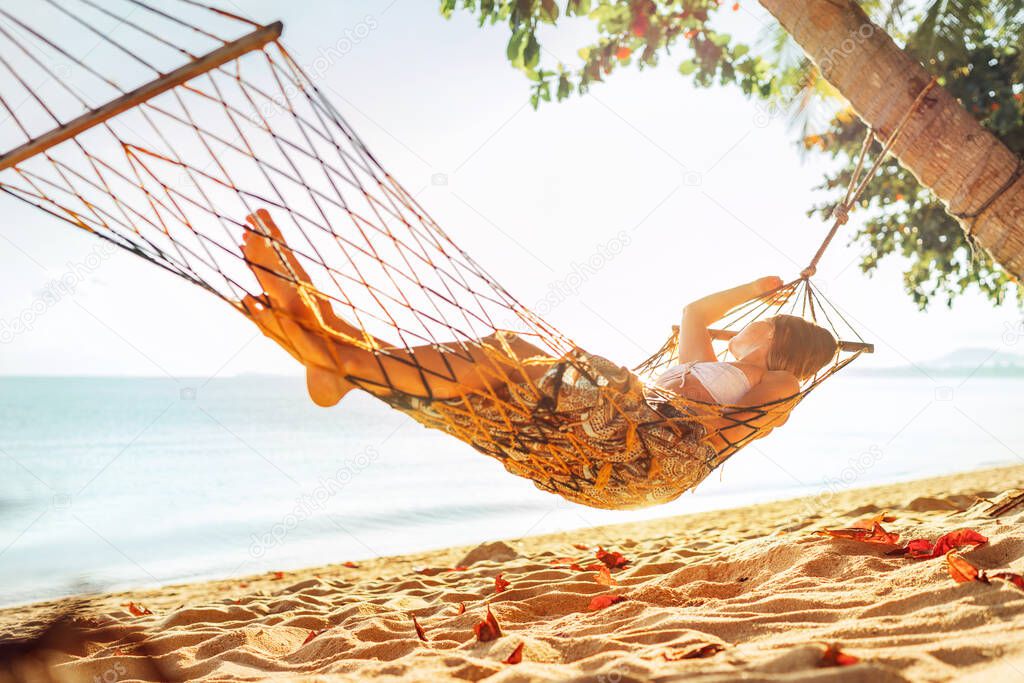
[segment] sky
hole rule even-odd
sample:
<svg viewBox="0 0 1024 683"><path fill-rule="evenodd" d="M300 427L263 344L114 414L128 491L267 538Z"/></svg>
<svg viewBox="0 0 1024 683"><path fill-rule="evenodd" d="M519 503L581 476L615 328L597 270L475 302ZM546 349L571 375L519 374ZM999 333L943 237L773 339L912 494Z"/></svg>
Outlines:
<svg viewBox="0 0 1024 683"><path fill-rule="evenodd" d="M589 350L632 366L659 346L687 300L764 275L795 276L812 255L829 226L806 215L828 162L801 155L790 123L730 88L696 89L676 71L678 56L654 70L622 69L585 96L531 110L527 80L505 61L506 27L479 28L465 12L443 20L435 3L406 0L282 3L265 0L237 0L224 6L261 22L285 21L284 43L388 169L462 247L526 305L542 302L551 290L562 291L558 305L542 307L548 321ZM96 239L8 197L1 196L0 255L0 375L226 376L251 373L298 374L296 363L221 301L129 254L108 250ZM1021 314L1012 304L998 309L972 291L948 310L940 304L920 313L902 290L902 260L890 257L870 279L857 269L860 247L847 245L859 219L856 212L819 266L817 282L878 350L865 364L893 366L929 360L961 347L1013 348ZM580 21L544 31L547 58L571 62L592 29ZM727 18L726 30L751 37L770 22L761 9L745 5ZM595 271L581 266L612 243L618 252ZM96 38L82 33L67 36L80 50ZM45 295L55 280L66 283L59 298Z"/></svg>

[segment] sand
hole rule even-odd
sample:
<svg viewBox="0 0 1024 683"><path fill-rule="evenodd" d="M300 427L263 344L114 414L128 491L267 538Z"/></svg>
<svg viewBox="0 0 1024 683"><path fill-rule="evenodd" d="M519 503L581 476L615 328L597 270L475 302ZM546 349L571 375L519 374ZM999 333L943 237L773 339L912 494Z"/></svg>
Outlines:
<svg viewBox="0 0 1024 683"><path fill-rule="evenodd" d="M1024 570L1024 538L1018 530L1024 505L996 518L988 514L989 503L1024 485L1024 466L982 471L728 510L361 562L355 567L332 565L308 570L99 596L81 605L63 634L50 632L51 643L15 657L21 668L49 666L55 681L183 680L406 681L711 681L1024 681L1024 591L1004 581L956 583L947 572L945 558L917 560L887 554L892 546L829 538L813 533L885 512L896 520L883 525L908 540L970 526L989 538L989 542L962 554L980 568ZM7 638L32 636L71 600L0 610L0 634ZM594 547L599 545L628 559L628 566L608 572L619 586L601 585L596 571L553 565L568 556L584 567L597 564ZM478 642L474 629L490 608L503 634L489 642ZM592 612L590 602L599 595L622 595L622 601ZM837 667L824 649L833 644L855 660ZM135 617L125 605L131 601L153 612ZM521 663L503 663L522 644ZM498 573L509 584L502 593L495 590ZM413 616L424 631L426 643L418 638Z"/></svg>

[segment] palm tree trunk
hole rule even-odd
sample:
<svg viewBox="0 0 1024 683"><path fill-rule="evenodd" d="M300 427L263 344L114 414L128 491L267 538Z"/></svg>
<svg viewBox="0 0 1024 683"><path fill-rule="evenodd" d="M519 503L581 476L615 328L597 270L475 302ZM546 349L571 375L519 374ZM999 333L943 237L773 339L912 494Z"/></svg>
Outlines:
<svg viewBox="0 0 1024 683"><path fill-rule="evenodd" d="M1024 182L1019 158L972 117L949 93L936 85L907 124L892 150L900 163L937 196L965 230L1011 275L1020 280L1024 274ZM899 48L884 30L871 22L855 0L758 0L792 36L825 77L848 100L859 116L885 138L896 126L932 77L915 59Z"/></svg>

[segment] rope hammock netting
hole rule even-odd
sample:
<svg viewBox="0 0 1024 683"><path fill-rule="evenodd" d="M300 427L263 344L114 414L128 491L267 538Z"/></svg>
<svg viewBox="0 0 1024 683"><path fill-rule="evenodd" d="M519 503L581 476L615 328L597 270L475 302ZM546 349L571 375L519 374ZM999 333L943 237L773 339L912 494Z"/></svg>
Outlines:
<svg viewBox="0 0 1024 683"><path fill-rule="evenodd" d="M676 334L631 373L583 350L521 304L456 245L383 167L280 43L281 24L265 26L191 0L153 4L139 0L43 0L0 8L0 109L7 120L0 133L0 189L206 289L249 317L277 317L277 341L290 348L288 320L371 355L378 371L346 379L427 426L447 431L545 490L593 507L628 508L667 502L694 486L743 446L771 430L774 416L785 416L809 391L870 348L810 279L819 258L900 131L893 131L872 169L860 174L872 137L866 138L858 174L820 251L799 278L733 311L712 334L720 345L751 321L782 313L804 317L830 329L841 344L832 362L804 382L799 394L766 405L733 407L695 401L656 387L651 380L676 359ZM265 294L267 277L292 283L317 321L302 320ZM438 397L434 387L454 380L459 365L470 364L480 380ZM241 245L256 235L278 256L255 263ZM413 367L421 380L418 387L395 386L395 369ZM69 46L68 35L88 37Z"/></svg>

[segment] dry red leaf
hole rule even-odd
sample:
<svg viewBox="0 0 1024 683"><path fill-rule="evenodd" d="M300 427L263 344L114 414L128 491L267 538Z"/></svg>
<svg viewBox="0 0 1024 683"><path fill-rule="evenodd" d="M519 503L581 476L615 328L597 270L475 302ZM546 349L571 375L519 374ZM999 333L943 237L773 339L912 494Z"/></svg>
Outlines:
<svg viewBox="0 0 1024 683"><path fill-rule="evenodd" d="M284 577L284 572L282 571L274 571L276 572L272 572L271 580L282 580Z"/></svg>
<svg viewBox="0 0 1024 683"><path fill-rule="evenodd" d="M501 636L500 626L488 606L485 619L474 626L474 632L477 638L478 642L486 642L497 639Z"/></svg>
<svg viewBox="0 0 1024 683"><path fill-rule="evenodd" d="M915 558L930 558L933 547L932 542L926 539L915 539L908 542L906 546L902 549L903 553Z"/></svg>
<svg viewBox="0 0 1024 683"><path fill-rule="evenodd" d="M349 568L358 568L359 566L358 564L352 561L347 561L342 563L342 566Z"/></svg>
<svg viewBox="0 0 1024 683"><path fill-rule="evenodd" d="M849 654L842 652L836 644L830 644L825 646L821 659L818 665L820 667L850 666L859 663L859 658Z"/></svg>
<svg viewBox="0 0 1024 683"><path fill-rule="evenodd" d="M495 578L495 592L498 593L504 592L511 584L509 581L503 578L503 573L499 573Z"/></svg>
<svg viewBox="0 0 1024 683"><path fill-rule="evenodd" d="M874 543L892 545L898 543L899 539L899 534L885 530L880 523L874 522L870 529L854 527L838 529L827 529L816 532L820 535L824 535L832 537L858 541L868 543Z"/></svg>
<svg viewBox="0 0 1024 683"><path fill-rule="evenodd" d="M598 571L595 581L599 584L610 587L619 585L617 581L612 577L609 568L605 566L600 566L597 571Z"/></svg>
<svg viewBox="0 0 1024 683"><path fill-rule="evenodd" d="M1024 591L1024 575L1012 572L1000 572L989 574L984 571L980 570L965 558L955 551L950 551L946 555L947 570L955 582L962 583L975 581L985 583L990 583L991 579L998 579L1009 582L1018 588Z"/></svg>
<svg viewBox="0 0 1024 683"><path fill-rule="evenodd" d="M959 529L940 536L933 544L926 539L917 539L909 541L906 547L907 554L916 559L929 559L943 556L952 550L956 550L966 547L977 547L989 541L986 537L971 529Z"/></svg>
<svg viewBox="0 0 1024 683"><path fill-rule="evenodd" d="M461 615L465 613L465 606L463 602L460 602L456 611L456 615Z"/></svg>
<svg viewBox="0 0 1024 683"><path fill-rule="evenodd" d="M952 579L958 583L969 582L979 580L980 574L978 568L976 567L963 557L954 551L950 551L946 556L947 569Z"/></svg>
<svg viewBox="0 0 1024 683"><path fill-rule="evenodd" d="M579 550L590 550L590 546L588 546L584 544L575 543L574 542L573 547Z"/></svg>
<svg viewBox="0 0 1024 683"><path fill-rule="evenodd" d="M241 588L247 588L249 585L249 583L247 582L241 582L237 585Z"/></svg>
<svg viewBox="0 0 1024 683"><path fill-rule="evenodd" d="M876 523L887 523L894 522L897 518L887 515L884 511L882 512L870 517L864 518L855 522L851 526L852 528L873 529Z"/></svg>
<svg viewBox="0 0 1024 683"><path fill-rule="evenodd" d="M412 621L418 638L423 642L427 642L427 638L424 630L418 622L417 618L414 616L412 616Z"/></svg>
<svg viewBox="0 0 1024 683"><path fill-rule="evenodd" d="M131 615L138 617L141 616L151 615L154 613L144 606L135 602L123 603L122 606L127 608Z"/></svg>
<svg viewBox="0 0 1024 683"><path fill-rule="evenodd" d="M959 549L965 547L976 547L984 544L988 542L988 538L977 532L971 529L960 529L946 534L938 538L933 549L933 557L944 555L951 550Z"/></svg>
<svg viewBox="0 0 1024 683"><path fill-rule="evenodd" d="M993 579L1000 579L1011 583L1020 589L1024 590L1024 578L1021 574L1009 572L999 572L997 573L988 575L988 578Z"/></svg>
<svg viewBox="0 0 1024 683"><path fill-rule="evenodd" d="M616 594L608 594L594 597L589 604L588 609L590 611L600 610L625 600L624 596Z"/></svg>
<svg viewBox="0 0 1024 683"><path fill-rule="evenodd" d="M318 630L311 630L304 641L303 646L307 644L326 631L328 629Z"/></svg>
<svg viewBox="0 0 1024 683"><path fill-rule="evenodd" d="M504 663L512 665L520 663L522 660L522 654L524 646L524 643L520 643L504 661Z"/></svg>
<svg viewBox="0 0 1024 683"><path fill-rule="evenodd" d="M606 551L599 546L594 556L607 567L610 569L615 569L625 567L629 561L620 553L612 551Z"/></svg>
<svg viewBox="0 0 1024 683"><path fill-rule="evenodd" d="M662 652L661 655L665 661L677 661L689 659L705 658L710 657L724 650L724 646L717 643L710 643L684 651L680 653L668 652Z"/></svg>
<svg viewBox="0 0 1024 683"><path fill-rule="evenodd" d="M566 558L560 558L551 561L551 565L557 567L566 567L573 571L584 571L584 568L582 567L572 558L564 557Z"/></svg>

